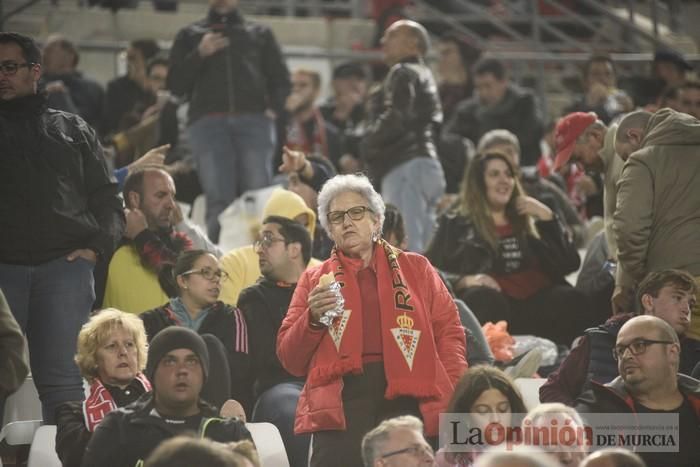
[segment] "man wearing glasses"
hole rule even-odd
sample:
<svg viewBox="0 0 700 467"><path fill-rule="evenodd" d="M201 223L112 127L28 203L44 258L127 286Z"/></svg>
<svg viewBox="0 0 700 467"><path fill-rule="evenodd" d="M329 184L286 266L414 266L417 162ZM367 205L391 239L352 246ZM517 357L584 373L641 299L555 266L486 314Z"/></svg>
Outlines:
<svg viewBox="0 0 700 467"><path fill-rule="evenodd" d="M423 436L423 423L416 417L408 415L385 420L365 435L362 441L362 456L365 467L389 467L394 466L409 467L436 466L433 450Z"/></svg>
<svg viewBox="0 0 700 467"><path fill-rule="evenodd" d="M292 467L308 465L309 435L294 435L294 424L297 402L304 384L304 378L294 377L283 368L276 354L276 337L282 321L286 314L298 281L311 259L311 238L307 229L299 222L280 216L268 216L263 222L259 239L254 245L262 275L257 283L243 290L238 301L239 308L243 311L248 328L251 357L253 362L255 409L252 415L252 422L268 422L274 424L280 431Z"/></svg>
<svg viewBox="0 0 700 467"><path fill-rule="evenodd" d="M95 297L93 273L96 263L110 256L121 236L124 226L124 217L116 183L111 179L96 133L79 116L46 108L46 93L39 92L38 84L42 71L40 50L31 38L19 34L2 32L0 36L0 286L18 323L28 338L32 372L42 403L44 423L55 423L54 409L59 403L83 399L82 379L73 359L79 329L88 318Z"/></svg>
<svg viewBox="0 0 700 467"><path fill-rule="evenodd" d="M641 452L641 456L649 467L674 466L700 466L700 450L696 449L700 437L700 381L678 373L681 349L678 336L672 327L662 319L652 316L638 316L625 323L619 331L613 353L618 365L619 376L605 386L594 382L592 389L582 395L576 408L581 413L606 413L679 414L679 452Z"/></svg>
<svg viewBox="0 0 700 467"><path fill-rule="evenodd" d="M611 353L615 343L618 332L622 325L635 315L630 313L612 316L603 324L586 330L556 371L550 374L547 381L540 389L540 402L559 402L573 406L577 398L589 389L593 381L603 384L611 381L619 375L616 361ZM695 306L698 289L693 276L684 271L669 269L648 274L640 284L637 292L639 309L642 314L659 317L670 325L679 337L682 349L680 367L681 373L690 375L700 358L700 353L694 350L694 342L686 336L691 321L690 317L691 309Z"/></svg>

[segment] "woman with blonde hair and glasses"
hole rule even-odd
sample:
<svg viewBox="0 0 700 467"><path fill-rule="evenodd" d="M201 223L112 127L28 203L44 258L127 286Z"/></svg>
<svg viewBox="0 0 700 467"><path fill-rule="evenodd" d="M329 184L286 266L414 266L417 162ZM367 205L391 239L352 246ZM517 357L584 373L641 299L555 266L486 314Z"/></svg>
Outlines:
<svg viewBox="0 0 700 467"><path fill-rule="evenodd" d="M446 273L456 293L476 315L481 323L508 321L510 334L532 334L548 338L559 344L570 345L575 338L588 327L597 324L585 296L567 283L564 276L577 270L580 264L579 254L562 223L547 206L524 193L511 160L501 153L487 153L478 156L468 165L456 209L442 216L426 255L436 267Z"/></svg>
<svg viewBox="0 0 700 467"><path fill-rule="evenodd" d="M151 384L142 372L146 364L147 355L146 336L142 321L135 315L111 308L107 308L92 316L82 328L78 336L77 352L75 359L82 375L90 384L89 393L84 401L67 402L58 406L56 410L57 429L56 442L56 451L64 467L80 467L85 449L96 427L107 413L136 401L143 394L151 390Z"/></svg>
<svg viewBox="0 0 700 467"><path fill-rule="evenodd" d="M454 302L435 270L423 256L395 248L381 237L386 205L366 177L361 175L340 175L330 179L323 187L318 198L320 222L335 244L330 258L320 265L306 270L299 280L289 308L278 333L277 354L284 368L292 374L307 379L296 408L295 433L313 433L311 466L343 465L349 467L362 466L360 443L363 435L383 420L400 415L415 415L424 419L426 436L433 437L438 434L438 415L446 407L456 381L466 369L465 336Z"/></svg>
<svg viewBox="0 0 700 467"><path fill-rule="evenodd" d="M162 306L139 315L144 323L149 342L162 330L170 326L186 326L202 336L207 344L210 355L212 371L203 389L202 398L214 406L219 407L230 398L242 403L246 413L250 413L252 406L251 362L249 352L247 327L243 314L238 308L225 304L219 300L222 281L227 280L227 274L222 270L216 257L206 250L191 250L180 254L174 265L164 267L159 276L160 285L170 298L169 302Z"/></svg>

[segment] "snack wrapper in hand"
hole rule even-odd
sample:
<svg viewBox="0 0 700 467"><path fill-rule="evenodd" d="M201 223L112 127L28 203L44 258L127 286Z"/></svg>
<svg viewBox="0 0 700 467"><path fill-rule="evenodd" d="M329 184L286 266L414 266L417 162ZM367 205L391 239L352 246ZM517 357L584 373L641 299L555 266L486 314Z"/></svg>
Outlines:
<svg viewBox="0 0 700 467"><path fill-rule="evenodd" d="M343 314L344 298L341 292L341 285L336 281L333 273L329 271L329 273L322 275L319 280L319 285L328 287L336 296L336 305L334 309L328 311L319 319L320 323L326 326L330 326L335 318Z"/></svg>

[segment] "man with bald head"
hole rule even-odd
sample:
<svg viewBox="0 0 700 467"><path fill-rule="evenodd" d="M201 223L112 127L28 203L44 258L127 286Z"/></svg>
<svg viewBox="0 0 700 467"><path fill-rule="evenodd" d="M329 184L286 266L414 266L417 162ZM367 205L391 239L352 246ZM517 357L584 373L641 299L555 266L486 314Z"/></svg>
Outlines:
<svg viewBox="0 0 700 467"><path fill-rule="evenodd" d="M437 130L442 121L442 111L434 77L423 60L429 48L429 37L424 27L414 21L400 20L387 29L382 39L382 45L386 64L391 67L380 92L374 94L368 120L370 124L368 129L363 153L374 183L381 188L381 193L385 201L398 207L406 222L410 251L422 252L431 237L436 219L436 205L445 192L445 177L436 153L435 140Z"/></svg>
<svg viewBox="0 0 700 467"><path fill-rule="evenodd" d="M643 110L637 110L626 115L620 120L615 138L615 151L622 160L626 161L630 155L641 147L641 143L645 133L645 128L653 113Z"/></svg>
<svg viewBox="0 0 700 467"><path fill-rule="evenodd" d="M610 383L603 385L593 382L592 389L582 395L576 407L580 413L679 414L679 452L645 452L640 454L649 467L700 465L700 451L696 447L700 434L700 382L677 372L680 361L680 346L677 334L668 323L657 317L645 315L633 318L626 322L619 331L613 352L618 364L619 376Z"/></svg>

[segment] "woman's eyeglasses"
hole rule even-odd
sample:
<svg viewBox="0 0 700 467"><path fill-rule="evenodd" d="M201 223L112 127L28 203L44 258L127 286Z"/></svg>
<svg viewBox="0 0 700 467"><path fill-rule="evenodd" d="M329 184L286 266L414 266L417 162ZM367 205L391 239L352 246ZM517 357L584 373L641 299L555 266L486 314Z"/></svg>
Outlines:
<svg viewBox="0 0 700 467"><path fill-rule="evenodd" d="M185 272L179 275L185 276L193 274L200 275L205 279L210 281L214 280L223 281L227 280L229 276L226 272L220 269L215 270L211 268L203 268L201 269L190 270Z"/></svg>
<svg viewBox="0 0 700 467"><path fill-rule="evenodd" d="M364 206L356 206L344 211L332 211L327 214L327 218L330 224L338 224L342 223L347 214L351 220L358 221L363 219L367 211L374 213L374 211L368 207Z"/></svg>

